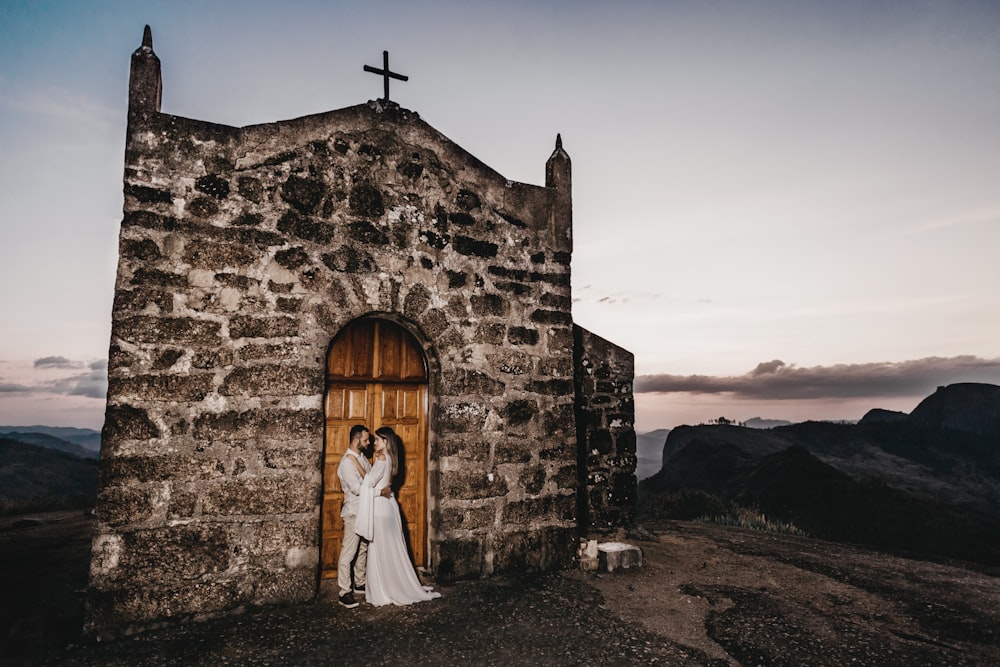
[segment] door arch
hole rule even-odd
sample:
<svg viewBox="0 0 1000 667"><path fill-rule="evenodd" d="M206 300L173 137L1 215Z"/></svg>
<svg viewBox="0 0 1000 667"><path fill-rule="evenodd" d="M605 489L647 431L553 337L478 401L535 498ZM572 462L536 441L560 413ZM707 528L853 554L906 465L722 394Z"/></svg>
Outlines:
<svg viewBox="0 0 1000 667"><path fill-rule="evenodd" d="M321 578L335 578L343 534L343 522L340 516L343 494L337 475L337 466L348 445L350 427L355 424L364 424L373 432L382 425L392 427L402 440L404 454L400 462L405 479L397 498L402 511L404 524L409 536L412 555L417 566L426 566L427 513L426 487L428 378L427 363L422 348L413 336L402 327L386 319L358 319L345 327L332 341L326 360L326 389L324 399L325 424L321 540Z"/></svg>

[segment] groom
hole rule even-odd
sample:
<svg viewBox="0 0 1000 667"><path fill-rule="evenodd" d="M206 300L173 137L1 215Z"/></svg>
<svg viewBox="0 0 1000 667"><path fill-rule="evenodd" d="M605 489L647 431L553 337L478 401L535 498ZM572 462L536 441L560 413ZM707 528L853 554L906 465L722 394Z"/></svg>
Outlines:
<svg viewBox="0 0 1000 667"><path fill-rule="evenodd" d="M338 466L337 475L344 495L341 515L344 527L342 545L338 565L339 603L348 608L355 608L359 605L354 596L354 592L363 593L365 588L368 542L359 537L355 531L355 526L363 477L370 469L370 464L360 451L369 445L370 433L365 425L353 425L350 430L350 441L347 450L342 457ZM354 587L352 592L351 566L354 561Z"/></svg>
<svg viewBox="0 0 1000 667"><path fill-rule="evenodd" d="M354 594L365 594L368 541L358 536L355 529L362 482L365 474L370 471L370 463L361 451L370 445L370 434L366 426L358 424L351 427L349 445L338 466L337 475L344 495L341 515L344 526L344 532L338 566L339 603L348 608L354 608L359 605ZM392 492L388 487L382 490L382 495L386 497ZM354 562L353 575L354 586L352 591L351 566Z"/></svg>

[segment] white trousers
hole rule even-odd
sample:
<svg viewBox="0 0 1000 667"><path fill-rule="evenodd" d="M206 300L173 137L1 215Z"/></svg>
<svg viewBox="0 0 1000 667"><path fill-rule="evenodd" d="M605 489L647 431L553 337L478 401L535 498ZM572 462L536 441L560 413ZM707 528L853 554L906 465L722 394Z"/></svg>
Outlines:
<svg viewBox="0 0 1000 667"><path fill-rule="evenodd" d="M366 582L366 571L368 542L355 533L356 516L351 516L343 516L344 532L338 566L338 585L341 596L352 590L351 564L354 560L354 586L363 586Z"/></svg>

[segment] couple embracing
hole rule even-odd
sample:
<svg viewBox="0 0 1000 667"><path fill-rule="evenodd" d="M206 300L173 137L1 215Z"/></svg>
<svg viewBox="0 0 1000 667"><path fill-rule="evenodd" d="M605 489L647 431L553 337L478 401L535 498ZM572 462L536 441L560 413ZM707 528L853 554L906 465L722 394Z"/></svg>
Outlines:
<svg viewBox="0 0 1000 667"><path fill-rule="evenodd" d="M398 458L401 451L399 436L390 428L384 426L376 430L374 438L374 461L371 465L361 451L369 444L369 431L364 425L354 425L350 431L350 443L339 464L337 473L344 496L342 512L344 534L338 566L339 603L349 609L359 605L354 593L363 594L369 603L378 606L389 604L403 605L439 597L437 593L422 585L416 575L405 544L399 509L393 494L392 485L398 472ZM354 584L352 588L352 561L354 565Z"/></svg>

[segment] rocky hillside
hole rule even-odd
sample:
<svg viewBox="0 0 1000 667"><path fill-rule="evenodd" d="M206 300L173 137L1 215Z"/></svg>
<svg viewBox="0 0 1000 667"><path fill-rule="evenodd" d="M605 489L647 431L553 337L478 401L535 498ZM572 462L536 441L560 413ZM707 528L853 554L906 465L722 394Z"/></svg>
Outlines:
<svg viewBox="0 0 1000 667"><path fill-rule="evenodd" d="M92 450L75 443L53 436L42 433L13 431L0 436L2 437L38 447L54 450L73 455L78 458L98 459L99 451Z"/></svg>
<svg viewBox="0 0 1000 667"><path fill-rule="evenodd" d="M32 444L66 451L78 456L85 457L97 458L101 443L101 432L92 429L69 427L55 427L35 425L33 426L0 426L0 435Z"/></svg>
<svg viewBox="0 0 1000 667"><path fill-rule="evenodd" d="M792 525L815 537L860 543L888 549L1000 564L1000 400L1000 386L961 384L943 387L922 402L911 415L874 411L858 424L807 422L763 431L734 426L684 426L671 431L665 443L661 470L639 484L640 515L685 519L701 516L730 516L750 508L764 513L771 520Z"/></svg>
<svg viewBox="0 0 1000 667"><path fill-rule="evenodd" d="M910 415L910 421L924 427L937 430L948 429L980 435L1000 441L1000 386L975 383L960 383L938 388L936 392L922 401Z"/></svg>
<svg viewBox="0 0 1000 667"><path fill-rule="evenodd" d="M81 457L65 452L22 442L7 436L0 436L0 513L9 514L68 508L92 507L96 498L97 460L93 456Z"/></svg>
<svg viewBox="0 0 1000 667"><path fill-rule="evenodd" d="M658 429L647 433L636 433L636 453L637 457L636 476L638 480L642 480L653 475L661 469L662 453L669 429Z"/></svg>

